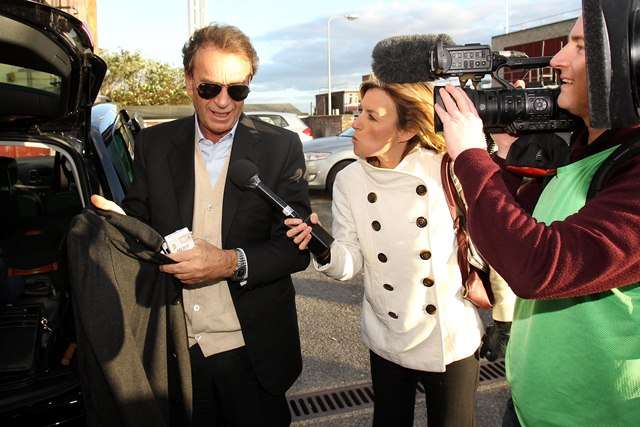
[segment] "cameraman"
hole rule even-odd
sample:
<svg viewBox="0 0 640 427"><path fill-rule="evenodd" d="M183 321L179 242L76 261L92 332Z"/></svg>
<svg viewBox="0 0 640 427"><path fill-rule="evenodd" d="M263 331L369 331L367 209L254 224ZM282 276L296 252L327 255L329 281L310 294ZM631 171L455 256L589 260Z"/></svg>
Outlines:
<svg viewBox="0 0 640 427"><path fill-rule="evenodd" d="M593 199L586 198L591 179L601 163L619 145L640 138L640 128L603 130L590 127L583 21L580 17L571 31L569 43L552 59L551 65L560 72L562 84L558 105L581 118L585 126L572 135L571 164L558 168L557 174L536 198L532 215L521 208L530 203L515 195L521 180L500 168L487 154L482 122L473 104L462 89L449 86L440 90L445 108L436 105L436 111L443 123L448 152L455 161L455 172L461 182L469 210L468 224L473 241L489 263L503 276L518 296L507 354L507 376L512 389L513 406L508 406L503 425L544 426L623 426L638 425L640 418L640 253L640 159L636 157L622 166ZM504 158L515 139L505 135L497 135L498 156Z"/></svg>

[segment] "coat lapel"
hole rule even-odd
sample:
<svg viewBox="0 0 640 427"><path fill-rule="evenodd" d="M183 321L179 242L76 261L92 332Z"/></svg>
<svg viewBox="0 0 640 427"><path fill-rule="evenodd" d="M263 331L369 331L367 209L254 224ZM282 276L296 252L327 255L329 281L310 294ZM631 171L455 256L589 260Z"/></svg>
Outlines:
<svg viewBox="0 0 640 427"><path fill-rule="evenodd" d="M192 228L194 198L195 182L194 159L195 151L195 120L192 115L191 120L185 120L183 126L181 126L177 134L173 135L173 144L168 153L169 172L172 178L173 188L178 205L179 219L181 226Z"/></svg>
<svg viewBox="0 0 640 427"><path fill-rule="evenodd" d="M229 163L229 169L235 161L242 159L248 159L257 165L258 152L257 147L259 140L259 131L256 129L252 120L243 114L240 119L234 137ZM225 186L223 202L222 225L222 247L226 247L225 243L240 200L244 191L232 183L227 174Z"/></svg>

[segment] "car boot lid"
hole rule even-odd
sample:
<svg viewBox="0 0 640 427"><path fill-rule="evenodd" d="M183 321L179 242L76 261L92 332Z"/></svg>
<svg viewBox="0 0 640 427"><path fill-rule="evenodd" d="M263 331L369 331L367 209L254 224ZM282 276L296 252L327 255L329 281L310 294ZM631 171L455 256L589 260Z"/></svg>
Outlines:
<svg viewBox="0 0 640 427"><path fill-rule="evenodd" d="M93 53L93 45L88 32L78 19L62 11L40 3L22 0L1 0L0 5L0 100L0 131L23 131L37 127L42 131L71 131L84 140L87 136L90 111L106 72L106 63Z"/></svg>

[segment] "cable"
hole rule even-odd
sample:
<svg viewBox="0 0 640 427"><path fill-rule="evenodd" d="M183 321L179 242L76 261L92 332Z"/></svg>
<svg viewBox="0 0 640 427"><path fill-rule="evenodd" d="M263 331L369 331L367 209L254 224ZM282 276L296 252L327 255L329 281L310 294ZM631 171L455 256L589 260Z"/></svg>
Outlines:
<svg viewBox="0 0 640 427"><path fill-rule="evenodd" d="M578 12L582 10L581 8L577 8L579 9L574 9L562 12L555 14L542 17L510 25L513 27L519 27L519 26L527 24L544 20L571 13Z"/></svg>

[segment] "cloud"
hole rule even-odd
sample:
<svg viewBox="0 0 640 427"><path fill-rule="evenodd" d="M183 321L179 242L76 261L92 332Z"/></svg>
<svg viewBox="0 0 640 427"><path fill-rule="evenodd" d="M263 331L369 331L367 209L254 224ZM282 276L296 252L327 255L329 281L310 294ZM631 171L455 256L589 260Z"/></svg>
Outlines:
<svg viewBox="0 0 640 427"><path fill-rule="evenodd" d="M371 50L378 41L387 37L404 34L448 33L459 44L475 42L490 44L491 36L504 33L505 15L505 0L489 0L482 2L469 2L472 6L462 6L442 1L378 2L361 11L347 11L360 17L354 21L337 18L331 21L332 76L332 90L356 89L361 81L361 76L370 72ZM263 62L254 82L254 96L279 102L297 102L292 99L306 99L306 104L313 99L313 95L327 89L327 61L326 57L327 17L322 17L302 24L292 25L251 38ZM580 7L580 0L565 1L559 6L557 0L511 0L510 20L512 24L549 16ZM549 21L557 21L571 16L558 15ZM539 25L543 21L529 25Z"/></svg>

